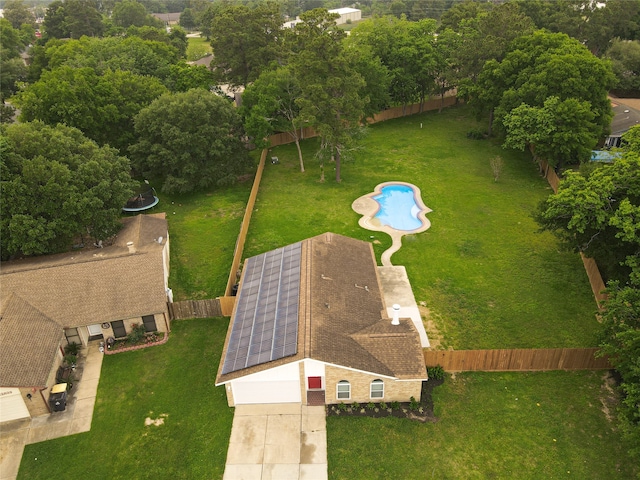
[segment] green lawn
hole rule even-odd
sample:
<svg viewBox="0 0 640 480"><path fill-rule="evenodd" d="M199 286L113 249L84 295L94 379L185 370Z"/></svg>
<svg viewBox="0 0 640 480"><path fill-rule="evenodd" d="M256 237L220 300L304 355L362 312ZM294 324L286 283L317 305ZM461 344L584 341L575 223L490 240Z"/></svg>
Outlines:
<svg viewBox="0 0 640 480"><path fill-rule="evenodd" d="M387 235L360 229L350 203L382 182L392 180L409 181L421 187L424 203L432 209L430 231L405 238L403 248L391 258L394 263L406 266L417 300L426 302L448 346L468 348L593 346L596 333L595 306L579 257L561 250L551 235L538 233L530 212L551 191L527 155L505 151L491 142L467 140L465 133L477 124L463 107L375 124L350 162L343 164L343 182L335 184L328 165L326 183L319 183L319 167L313 156L317 140L303 142L307 171L300 174L294 145L273 149L281 164L267 165L250 228L245 257L330 231L373 242L377 258L392 243ZM519 478L547 478L572 475L577 478L630 478L632 472L620 440L601 410L601 372L527 374L463 374L436 390L436 425L389 419L327 418L330 479ZM25 447L19 479L222 478L232 419L223 389L213 387L228 321L220 319L176 321L167 345L105 357L91 432ZM171 243L171 285L177 300L223 295L251 181L230 188L180 197L162 196L158 211L167 211ZM501 180L494 183L488 159L499 154L506 160ZM167 414L164 425L144 427L144 420Z"/></svg>
<svg viewBox="0 0 640 480"><path fill-rule="evenodd" d="M537 479L560 478L595 479L631 479L639 469L628 460L619 435L602 413L604 392L602 388L602 372L548 372L544 373L473 373L459 374L435 390L435 413L439 421L425 424L404 419L384 418L327 417L327 430L329 478L333 480L414 479Z"/></svg>
<svg viewBox="0 0 640 480"><path fill-rule="evenodd" d="M224 294L233 257L234 249L252 184L250 179L231 187L204 193L181 196L170 196L159 193L160 203L157 211L166 211L169 225L171 254L170 277L169 282L174 294L174 300L215 298Z"/></svg>
<svg viewBox="0 0 640 480"><path fill-rule="evenodd" d="M162 479L222 479L234 412L227 406L224 388L215 388L214 383L228 323L228 319L201 319L173 323L173 330L167 343L161 346L104 357L91 432L25 446L18 479L45 479L100 480L155 478ZM145 426L146 417L153 419L164 418L164 424Z"/></svg>
<svg viewBox="0 0 640 480"><path fill-rule="evenodd" d="M466 132L477 125L465 107L392 120L372 126L352 161L343 164L341 184L334 182L332 164L328 165L326 183L319 183L319 166L313 155L318 141L310 140L303 144L307 170L300 174L294 145L275 148L270 154L279 156L280 164L267 164L250 227L245 256L253 255L327 231L331 231L373 242L377 258L392 243L386 234L364 230L357 223L359 217L351 208L351 203L361 195L371 192L378 183L395 180L411 182L420 187L425 204L434 211L427 215L433 225L427 232L403 238L403 248L392 257L392 263L406 266L417 301L425 301L439 330L445 335L445 345L458 349L582 347L596 345L595 303L579 256L562 250L554 237L547 233L540 233L532 216L537 204L552 191L527 154L503 150L498 143L466 139ZM505 160L501 178L494 182L489 160L497 154Z"/></svg>

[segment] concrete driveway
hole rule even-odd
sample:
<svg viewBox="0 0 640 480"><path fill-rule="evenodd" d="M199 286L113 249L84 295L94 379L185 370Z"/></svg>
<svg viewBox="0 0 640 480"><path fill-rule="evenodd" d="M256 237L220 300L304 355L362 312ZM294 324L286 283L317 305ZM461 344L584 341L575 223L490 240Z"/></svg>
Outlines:
<svg viewBox="0 0 640 480"><path fill-rule="evenodd" d="M76 385L71 391L65 411L11 422L0 425L0 480L13 480L17 476L25 445L89 431L90 430L103 358L104 354L98 351L98 342L91 342L88 348L83 350L79 364L74 375L76 379Z"/></svg>
<svg viewBox="0 0 640 480"><path fill-rule="evenodd" d="M314 407L293 403L281 404L240 405L235 408L234 418L223 480L327 480L327 461L326 418L324 406Z"/></svg>

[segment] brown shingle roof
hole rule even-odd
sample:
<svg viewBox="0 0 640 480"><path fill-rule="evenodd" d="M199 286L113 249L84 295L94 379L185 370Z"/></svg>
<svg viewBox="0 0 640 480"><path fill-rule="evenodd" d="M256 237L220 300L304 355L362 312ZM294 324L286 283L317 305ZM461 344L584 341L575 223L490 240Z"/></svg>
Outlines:
<svg viewBox="0 0 640 480"><path fill-rule="evenodd" d="M90 325L167 312L163 258L163 248L167 240L167 224L164 214L130 216L123 220L124 226L111 246L63 254L25 259L2 263L0 270L0 307L2 338L0 349L0 362L3 366L9 364L24 364L24 370L14 370L26 376L17 376L20 385L36 386L31 382L38 376L29 369L35 369L42 375L40 362L47 359L49 372L54 357L49 356L48 350L54 343L58 345L64 328ZM36 351L23 345L32 336L41 337L42 348ZM133 242L135 253L129 253L128 242ZM9 386L1 375L0 384ZM156 241L162 235L162 243Z"/></svg>
<svg viewBox="0 0 640 480"><path fill-rule="evenodd" d="M45 386L59 347L64 335L62 327L57 323L35 308L17 294L12 294L8 300L6 308L0 320L0 347L2 351L2 358L0 362L0 385L15 387L41 387Z"/></svg>
<svg viewBox="0 0 640 480"><path fill-rule="evenodd" d="M401 379L417 379L426 378L424 361L418 333L410 320L402 319L400 325L394 327L387 317L378 277L375 258L370 244L340 235L327 233L303 241L301 265L301 292L299 308L299 330L298 353L294 356L266 363L225 375L218 374L217 384L252 373L265 370L283 363L309 358L332 364Z"/></svg>

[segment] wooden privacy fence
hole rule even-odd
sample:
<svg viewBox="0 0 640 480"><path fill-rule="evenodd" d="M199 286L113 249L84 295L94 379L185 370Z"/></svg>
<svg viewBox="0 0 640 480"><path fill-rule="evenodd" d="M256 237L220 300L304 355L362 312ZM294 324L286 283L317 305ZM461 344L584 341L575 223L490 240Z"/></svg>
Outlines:
<svg viewBox="0 0 640 480"><path fill-rule="evenodd" d="M591 286L598 308L602 308L602 301L606 300L606 296L603 292L605 289L605 285L595 260L587 257L581 253L581 258ZM550 167L547 161L535 157L533 149L531 151L538 163L541 174L546 178L554 193L557 193L560 182L560 180L554 169Z"/></svg>
<svg viewBox="0 0 640 480"><path fill-rule="evenodd" d="M454 105L459 101L454 93L449 95L442 98L436 98L420 103L402 106L394 107L375 114L369 123L376 123L397 118L440 109ZM294 139L290 133L282 132L273 135L269 137L270 147L293 143ZM318 135L312 127L306 127L300 129L298 133L300 140L308 138L313 138Z"/></svg>
<svg viewBox="0 0 640 480"><path fill-rule="evenodd" d="M230 296L225 296L212 299L194 300L188 300L170 303L168 305L169 312L171 320L178 319L204 318L226 316L231 316L236 297Z"/></svg>
<svg viewBox="0 0 640 480"><path fill-rule="evenodd" d="M506 349L484 350L424 350L425 365L429 367L439 365L443 367L445 371L459 372L466 371L538 371L561 370L587 370L608 369L612 368L607 357L595 358L596 348L559 348L555 349Z"/></svg>
<svg viewBox="0 0 640 480"><path fill-rule="evenodd" d="M245 210L239 234L237 238L231 267L225 291L225 296L231 296L233 287L238 282L238 273L248 230L260 184L262 175L264 169L266 157L268 153L268 149L263 149L254 180L252 188Z"/></svg>

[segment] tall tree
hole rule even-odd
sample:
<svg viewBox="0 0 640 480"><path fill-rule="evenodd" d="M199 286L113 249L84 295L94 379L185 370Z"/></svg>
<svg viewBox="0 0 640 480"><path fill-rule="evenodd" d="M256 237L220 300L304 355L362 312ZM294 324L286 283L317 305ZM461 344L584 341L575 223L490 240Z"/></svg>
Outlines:
<svg viewBox="0 0 640 480"><path fill-rule="evenodd" d="M241 119L233 105L225 99L202 89L193 89L186 92L162 95L135 117L135 130L138 140L130 149L137 170L164 179L162 190L169 193L185 193L234 183L238 175L245 173L251 166L251 161L242 140L244 134Z"/></svg>
<svg viewBox="0 0 640 480"><path fill-rule="evenodd" d="M115 25L125 28L132 26L140 27L148 24L147 21L148 14L144 6L135 0L123 0L116 3L113 9L111 19Z"/></svg>
<svg viewBox="0 0 640 480"><path fill-rule="evenodd" d="M211 40L214 56L211 66L215 69L220 80L229 83L232 87L246 86L258 77L261 72L273 62L282 58L282 21L278 5L272 2L258 3L254 8L242 5L229 4L220 9L212 20L211 31Z"/></svg>
<svg viewBox="0 0 640 480"><path fill-rule="evenodd" d="M616 75L617 83L615 87L615 92L624 95L636 95L640 93L640 41L636 40L626 40L614 39L611 46L606 53L606 58L610 60L614 74Z"/></svg>
<svg viewBox="0 0 640 480"><path fill-rule="evenodd" d="M542 107L532 107L524 103L507 113L503 121L506 133L506 137L503 147L523 150L527 146L534 152L535 156L548 160L552 166L560 168L568 164L575 164L588 161L592 150L600 139L601 130L593 121L594 115L588 102L570 98L561 101L556 97L549 97L544 103Z"/></svg>
<svg viewBox="0 0 640 480"><path fill-rule="evenodd" d="M0 103L4 104L5 99L12 95L17 89L17 82L26 80L27 68L24 62L20 56L21 52L25 46L19 31L11 26L8 20L0 17Z"/></svg>
<svg viewBox="0 0 640 480"><path fill-rule="evenodd" d="M63 66L68 66L76 68L91 67L101 74L107 70L125 70L137 74L154 76L162 79L168 75L170 65L176 63L179 58L179 52L170 44L171 40L163 33L156 30L143 27L143 31L155 35L164 35L164 41L144 39L137 35L122 37L94 38L84 38L63 42L55 42L46 50L45 55L48 59L47 68L52 69Z"/></svg>
<svg viewBox="0 0 640 480"><path fill-rule="evenodd" d="M367 99L363 99L360 94L366 82L354 68L354 60L344 46L343 39L346 34L335 26L336 14L332 14L323 9L316 9L303 13L300 18L302 22L296 25L292 32L294 46L290 66L301 87L301 96L298 101L301 111L301 118L315 128L335 159L337 183L341 181L341 158L350 146L363 118Z"/></svg>
<svg viewBox="0 0 640 480"><path fill-rule="evenodd" d="M137 75L128 71L115 71L107 70L103 75L99 75L91 68L74 68L63 66L43 74L40 80L29 86L16 97L16 103L21 109L21 119L25 121L40 120L51 125L61 123L78 128L101 145L108 144L125 152L127 147L134 141L133 118L141 109L147 106L156 98L166 91L160 80L152 77Z"/></svg>
<svg viewBox="0 0 640 480"><path fill-rule="evenodd" d="M26 24L32 26L36 26L35 16L31 9L24 3L24 0L6 0L3 5L3 17L10 22L13 28L20 29L22 25Z"/></svg>
<svg viewBox="0 0 640 480"><path fill-rule="evenodd" d="M538 219L545 229L552 231L568 246L598 260L598 264L607 279L618 280L624 283L628 282L631 267L628 263L628 259L640 253L640 224L638 220L640 212L640 158L637 153L629 152L611 164L604 164L587 173L567 171L557 193L548 197L541 205Z"/></svg>
<svg viewBox="0 0 640 480"><path fill-rule="evenodd" d="M135 184L129 176L130 167L128 159L118 155L116 150L108 147L99 147L76 129L59 124L53 127L38 122L11 124L1 131L0 140L0 208L3 213L0 219L0 243L3 259L13 255L36 255L52 253L69 249L75 237L83 237L88 233L95 240L107 239L118 231L122 206L131 195Z"/></svg>
<svg viewBox="0 0 640 480"><path fill-rule="evenodd" d="M98 5L96 0L56 0L49 5L45 16L43 25L47 38L79 38L83 36L99 36L103 33L104 25L102 21L102 17L98 9Z"/></svg>
<svg viewBox="0 0 640 480"><path fill-rule="evenodd" d="M577 41L564 34L554 34L538 31L514 41L504 59L500 62L493 60L486 63L476 86L472 90L470 103L491 113L495 108L495 119L501 127L502 121L509 112L523 103L533 107L541 107L549 97L556 96L562 101L571 98L590 103L594 118L594 122L598 127L598 137L605 135L609 128L612 114L608 94L609 89L613 86L615 79L608 63L597 58L585 47Z"/></svg>
<svg viewBox="0 0 640 480"><path fill-rule="evenodd" d="M299 129L302 123L300 117L300 108L296 102L301 97L301 88L288 67L282 67L276 70L265 71L245 91L242 97L243 101L240 112L244 119L245 130L252 138L258 148L269 147L267 137L277 132L288 132L295 142L298 153L301 172L304 172L304 163L300 143L300 134Z"/></svg>
<svg viewBox="0 0 640 480"><path fill-rule="evenodd" d="M394 104L406 105L416 101L423 102L427 96L434 90L438 70L437 57L434 50L435 34L434 36L435 22L430 19L413 22L389 16L368 20L358 25L352 32L348 39L348 45L355 45L361 50L365 45L374 56L378 57L389 73L389 93L391 100Z"/></svg>

